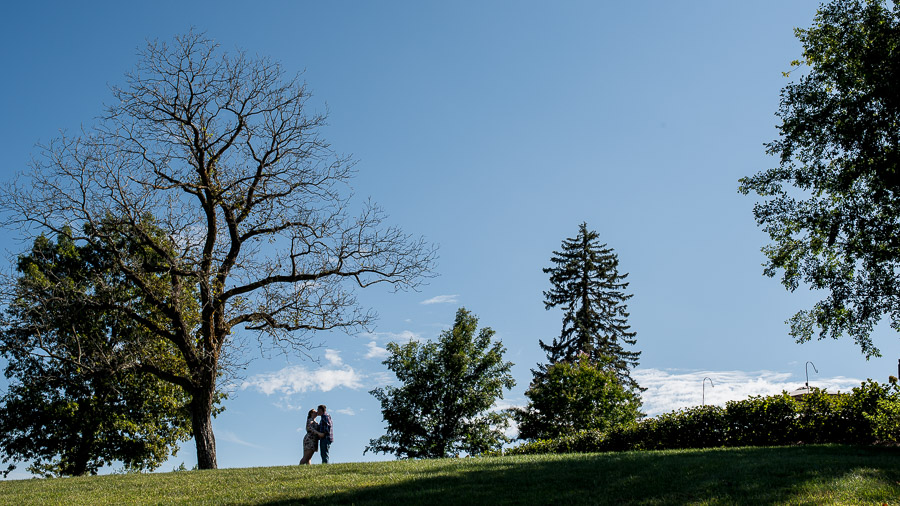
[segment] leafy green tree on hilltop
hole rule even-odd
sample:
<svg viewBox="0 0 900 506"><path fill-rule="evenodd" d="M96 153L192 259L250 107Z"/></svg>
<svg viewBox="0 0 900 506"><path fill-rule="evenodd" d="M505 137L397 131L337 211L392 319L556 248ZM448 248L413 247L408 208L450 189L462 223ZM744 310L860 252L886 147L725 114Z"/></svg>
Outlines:
<svg viewBox="0 0 900 506"><path fill-rule="evenodd" d="M900 330L900 84L900 2L877 0L839 0L821 5L811 28L795 30L803 48L802 58L791 63L801 74L798 80L784 87L778 111L780 138L766 145L768 153L778 158L780 165L740 180L740 193L754 192L765 199L754 206L754 217L773 242L762 249L768 260L764 273L772 278L782 270L781 283L792 292L802 283L829 294L810 309L800 311L789 320L791 336L802 342L817 338L852 336L867 358L881 355L870 336L874 326L886 315L895 330Z"/></svg>
<svg viewBox="0 0 900 506"><path fill-rule="evenodd" d="M391 453L401 458L443 458L465 452L472 455L498 449L508 440L504 434L509 415L504 412L490 411L497 399L502 399L504 390L516 385L510 372L513 364L502 360L505 349L500 341L492 342L494 331L486 326L476 333L478 319L462 307L457 313L453 328L443 332L437 342L409 342L405 344L388 343L390 357L383 362L397 377L401 385L374 389L370 393L380 401L383 417L387 425L387 434L371 440L365 452Z"/></svg>
<svg viewBox="0 0 900 506"><path fill-rule="evenodd" d="M630 377L630 369L638 364L640 352L624 348L636 345L635 332L630 331L626 301L633 296L625 293L629 283L624 281L627 275L618 273L618 256L605 244L599 244L597 232L588 230L586 223L581 223L577 237L563 240L561 251L554 251L551 260L555 266L542 270L550 275L551 289L544 292L546 310L560 305L563 310L563 327L560 335L547 345L542 339L539 346L546 352L550 365L565 361L572 362L585 354L590 361L611 369L628 388L639 390L639 385ZM547 367L541 366L542 372Z"/></svg>
<svg viewBox="0 0 900 506"><path fill-rule="evenodd" d="M65 233L58 235L56 243L39 235L29 254L20 256L17 265L18 277L0 328L0 353L8 362L4 375L11 380L8 391L0 399L0 448L4 462L11 462L5 473L15 468L16 462L27 461L31 472L45 476L94 474L103 466L119 460L128 469L153 470L178 450L178 443L190 438L190 417L186 408L189 398L182 389L141 370L141 360L174 370L185 369L171 345L153 336L146 329L124 318L109 302L129 304L146 319L157 319L154 308L141 303L107 256L87 245L78 245Z"/></svg>
<svg viewBox="0 0 900 506"><path fill-rule="evenodd" d="M605 430L629 424L642 416L640 396L632 390L625 387L613 371L602 364L595 364L584 354L572 362L564 361L549 366L544 374L536 377L525 395L529 400L528 408L512 410L518 425L520 439L552 439L582 430Z"/></svg>

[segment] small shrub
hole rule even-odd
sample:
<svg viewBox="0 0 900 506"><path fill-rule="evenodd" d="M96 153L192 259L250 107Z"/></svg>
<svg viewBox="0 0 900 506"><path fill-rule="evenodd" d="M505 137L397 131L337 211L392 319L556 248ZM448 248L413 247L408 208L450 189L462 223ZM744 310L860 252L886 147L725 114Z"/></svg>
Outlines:
<svg viewBox="0 0 900 506"><path fill-rule="evenodd" d="M821 389L813 388L808 394L798 401L798 414L796 438L798 442L807 443L825 443L839 441L843 426L841 419L841 406L843 402L843 396L834 396Z"/></svg>
<svg viewBox="0 0 900 506"><path fill-rule="evenodd" d="M732 446L759 446L782 445L788 444L794 441L797 434L797 402L784 392L780 395L764 397L755 396L745 400L727 402L724 414L725 423L728 427L727 445Z"/></svg>
<svg viewBox="0 0 900 506"><path fill-rule="evenodd" d="M655 425L651 431L647 431L648 438L645 442L645 446L670 449L714 447L726 444L728 429L722 408L717 406L698 406L664 414L657 417Z"/></svg>

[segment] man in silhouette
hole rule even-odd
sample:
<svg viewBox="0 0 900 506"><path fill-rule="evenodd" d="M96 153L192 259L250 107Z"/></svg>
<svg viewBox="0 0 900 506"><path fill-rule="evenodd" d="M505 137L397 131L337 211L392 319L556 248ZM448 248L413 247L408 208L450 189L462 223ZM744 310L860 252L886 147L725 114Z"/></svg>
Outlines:
<svg viewBox="0 0 900 506"><path fill-rule="evenodd" d="M320 444L319 448L321 459L323 464L327 464L329 461L329 454L330 446L333 441L333 426L331 416L327 414L325 405L319 405L317 412L320 418L319 425L319 432L324 433L320 440Z"/></svg>

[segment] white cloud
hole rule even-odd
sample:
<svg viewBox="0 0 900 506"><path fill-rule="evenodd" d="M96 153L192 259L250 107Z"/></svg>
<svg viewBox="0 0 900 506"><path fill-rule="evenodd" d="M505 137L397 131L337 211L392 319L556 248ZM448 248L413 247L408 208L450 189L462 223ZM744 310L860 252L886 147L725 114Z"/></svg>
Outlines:
<svg viewBox="0 0 900 506"><path fill-rule="evenodd" d="M503 431L505 436L513 440L517 439L519 434L519 427L517 421L513 418L509 418L507 427Z"/></svg>
<svg viewBox="0 0 900 506"><path fill-rule="evenodd" d="M381 342L385 343L390 342L396 342L402 344L412 341L422 341L423 337L419 333L408 330L406 330L399 332L382 332L361 334L358 336L372 341L376 343Z"/></svg>
<svg viewBox="0 0 900 506"><path fill-rule="evenodd" d="M340 368L322 368L311 371L302 366L290 366L278 371L254 375L246 380L241 385L241 390L252 388L267 395L278 393L285 395L290 395L312 391L327 392L335 388L341 387L353 389L359 389L363 387L362 376L349 366L344 366Z"/></svg>
<svg viewBox="0 0 900 506"><path fill-rule="evenodd" d="M514 408L520 407L525 403L524 399L518 398L519 402L515 402L511 399L496 399L493 406L488 410L492 412L499 412ZM503 434L510 438L517 438L519 431L517 422L513 419L509 417L508 422Z"/></svg>
<svg viewBox="0 0 900 506"><path fill-rule="evenodd" d="M304 411L304 406L300 403L294 403L292 397L287 395L281 397L278 401L273 403L274 406L280 409L287 411Z"/></svg>
<svg viewBox="0 0 900 506"><path fill-rule="evenodd" d="M316 378L322 392L327 392L338 387L343 387L353 389L359 389L363 387L362 378L356 371L349 367L343 369L323 370L317 371Z"/></svg>
<svg viewBox="0 0 900 506"><path fill-rule="evenodd" d="M325 349L325 357L332 366L342 366L343 362L340 356L340 352L336 350L330 349Z"/></svg>
<svg viewBox="0 0 900 506"><path fill-rule="evenodd" d="M386 341L392 342L396 342L402 344L412 341L421 341L422 339L421 335L417 333L410 331L406 330L399 333L393 333L389 332L383 333L379 333L379 336L383 336Z"/></svg>
<svg viewBox="0 0 900 506"><path fill-rule="evenodd" d="M457 303L459 297L456 293L452 295L439 295L426 300L421 302L420 304L426 305L448 303Z"/></svg>
<svg viewBox="0 0 900 506"><path fill-rule="evenodd" d="M493 406L491 407L489 411L498 412L513 408L520 407L522 403L518 402L513 402L509 399L496 399ZM524 401L523 399L519 399L520 401Z"/></svg>
<svg viewBox="0 0 900 506"><path fill-rule="evenodd" d="M390 354L386 349L377 345L376 341L370 341L367 345L368 350L365 356L366 359L379 358L385 358Z"/></svg>
<svg viewBox="0 0 900 506"><path fill-rule="evenodd" d="M704 403L723 406L728 400L742 400L754 395L773 395L786 391L790 392L803 386L803 381L792 380L792 375L788 373L769 371L690 371L686 372L671 370L647 369L635 369L631 374L634 379L647 390L642 393L643 410L649 417L683 408L700 405L706 398ZM860 384L861 380L839 376L830 378L811 378L810 386L824 388L831 392L839 391L848 391ZM710 380L703 381L708 376L714 386L710 386Z"/></svg>
<svg viewBox="0 0 900 506"><path fill-rule="evenodd" d="M343 409L339 409L334 412L341 414L348 416L355 416L356 412L351 408L345 408Z"/></svg>
<svg viewBox="0 0 900 506"><path fill-rule="evenodd" d="M395 375L393 373L385 371L380 371L368 375L369 383L372 387L382 387L396 383L397 380Z"/></svg>
<svg viewBox="0 0 900 506"><path fill-rule="evenodd" d="M243 440L238 437L234 432L225 430L216 430L216 439L219 441L231 442L232 443L257 449L265 449L260 446Z"/></svg>
<svg viewBox="0 0 900 506"><path fill-rule="evenodd" d="M404 330L399 332L385 332L365 333L359 334L358 337L378 342L395 342L402 343L412 341L419 341L423 340L421 334L408 330Z"/></svg>

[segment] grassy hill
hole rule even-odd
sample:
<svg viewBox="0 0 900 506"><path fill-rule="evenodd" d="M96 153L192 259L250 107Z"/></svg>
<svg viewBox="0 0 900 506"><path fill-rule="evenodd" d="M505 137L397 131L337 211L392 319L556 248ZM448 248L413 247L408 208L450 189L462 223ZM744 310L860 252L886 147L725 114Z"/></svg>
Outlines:
<svg viewBox="0 0 900 506"><path fill-rule="evenodd" d="M804 446L798 447L725 449L527 456L387 462L215 470L0 482L0 504L384 504L394 506L405 504L679 504L900 504L900 449L835 446Z"/></svg>

